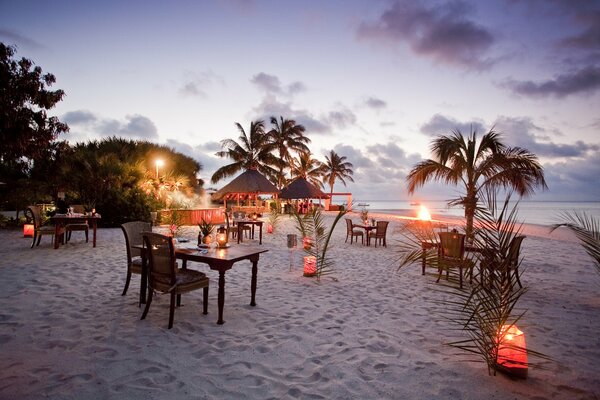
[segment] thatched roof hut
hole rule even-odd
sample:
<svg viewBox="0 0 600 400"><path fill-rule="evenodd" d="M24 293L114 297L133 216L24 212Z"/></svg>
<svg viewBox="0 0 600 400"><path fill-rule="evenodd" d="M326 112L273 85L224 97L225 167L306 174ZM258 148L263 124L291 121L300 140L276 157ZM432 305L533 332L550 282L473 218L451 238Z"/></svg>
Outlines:
<svg viewBox="0 0 600 400"><path fill-rule="evenodd" d="M305 179L303 178L298 178L292 182L284 188L282 190L280 194L280 198L287 199L307 199L316 198L320 199L329 197L317 187Z"/></svg>
<svg viewBox="0 0 600 400"><path fill-rule="evenodd" d="M229 183L212 195L212 199L216 201L237 198L256 197L261 194L266 194L277 195L279 191L269 180L256 170L249 169L238 176Z"/></svg>

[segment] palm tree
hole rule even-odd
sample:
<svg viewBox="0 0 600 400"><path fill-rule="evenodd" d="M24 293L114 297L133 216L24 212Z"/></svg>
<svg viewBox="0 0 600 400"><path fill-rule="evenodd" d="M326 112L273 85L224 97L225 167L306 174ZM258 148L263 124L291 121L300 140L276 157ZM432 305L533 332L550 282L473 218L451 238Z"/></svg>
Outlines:
<svg viewBox="0 0 600 400"><path fill-rule="evenodd" d="M221 146L224 150L217 152L216 155L220 157L229 157L233 162L218 169L211 177L211 182L214 184L220 180L233 175L242 170L255 169L272 179L276 175L276 171L271 165L277 165L277 160L271 152L274 148L269 141L269 137L264 130L264 122L260 120L251 122L248 135L239 123L234 123L240 132L239 143L232 139L225 139L221 141Z"/></svg>
<svg viewBox="0 0 600 400"><path fill-rule="evenodd" d="M290 165L292 159L292 155L290 151L303 152L309 151L307 145L310 141L309 137L304 136L305 128L303 125L297 124L295 120L285 119L281 115L279 122L275 117L271 117L271 123L273 127L268 133L269 137L269 141L275 148L278 153L279 159L277 182L279 190L283 187L285 179L284 170L286 165Z"/></svg>
<svg viewBox="0 0 600 400"><path fill-rule="evenodd" d="M321 179L323 175L323 164L318 160L312 157L311 151L300 151L297 158L293 158L290 165L292 177L302 177L317 187L323 188L323 183Z"/></svg>
<svg viewBox="0 0 600 400"><path fill-rule="evenodd" d="M323 179L330 187L330 194L332 194L335 181L340 180L346 187L346 179L354 183L352 176L353 174L353 165L349 162L347 162L345 156L340 156L334 151L332 149L326 157L326 161L323 166Z"/></svg>
<svg viewBox="0 0 600 400"><path fill-rule="evenodd" d="M592 259L593 259L598 273L600 273L600 219L594 217L585 213L569 212L563 212L561 218L564 222L553 225L551 232L558 228L563 226L568 228L575 234L581 245Z"/></svg>
<svg viewBox="0 0 600 400"><path fill-rule="evenodd" d="M459 204L465 207L466 227L466 233L469 238L473 238L473 221L480 194L485 191L488 195L492 195L500 188L516 191L520 196L526 196L533 193L535 187L539 186L543 189L547 189L542 166L534 154L525 149L517 147L508 148L501 142L501 136L492 129L478 141L476 132L472 132L467 139L459 130L454 130L450 136L439 135L431 145L431 150L435 157L418 163L407 176L408 190L410 194L430 180L443 181L448 184L459 185L464 185L465 193L462 197L449 201L450 206Z"/></svg>

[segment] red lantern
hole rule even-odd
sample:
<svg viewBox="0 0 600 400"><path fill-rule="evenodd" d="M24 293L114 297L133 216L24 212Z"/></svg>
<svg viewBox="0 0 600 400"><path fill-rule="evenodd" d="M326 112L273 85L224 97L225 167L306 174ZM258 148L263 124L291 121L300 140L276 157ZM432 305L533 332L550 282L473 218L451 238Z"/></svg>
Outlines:
<svg viewBox="0 0 600 400"><path fill-rule="evenodd" d="M303 240L303 245L304 249L308 251L309 250L312 248L312 239L309 237L304 237Z"/></svg>
<svg viewBox="0 0 600 400"><path fill-rule="evenodd" d="M273 226L272 224L268 224L267 227L267 233L273 233Z"/></svg>
<svg viewBox="0 0 600 400"><path fill-rule="evenodd" d="M34 233L34 225L32 224L24 224L23 227L23 236L26 237L33 237Z"/></svg>
<svg viewBox="0 0 600 400"><path fill-rule="evenodd" d="M314 256L305 256L304 259L304 276L307 277L311 277L315 275L316 275L316 257Z"/></svg>
<svg viewBox="0 0 600 400"><path fill-rule="evenodd" d="M525 337L524 333L518 329L516 325L503 325L499 335L499 339L498 354L496 364L499 370L513 376L523 378L527 378L528 364Z"/></svg>

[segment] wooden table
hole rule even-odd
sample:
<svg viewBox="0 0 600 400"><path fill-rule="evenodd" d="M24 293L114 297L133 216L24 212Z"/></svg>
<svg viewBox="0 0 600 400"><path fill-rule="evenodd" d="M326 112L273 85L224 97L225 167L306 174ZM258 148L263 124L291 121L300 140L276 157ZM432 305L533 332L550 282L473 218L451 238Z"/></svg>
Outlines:
<svg viewBox="0 0 600 400"><path fill-rule="evenodd" d="M242 238L243 228L244 225L252 225L252 239L254 239L254 227L256 224L259 228L259 244L263 245L262 244L262 229L264 222L260 220L246 219L234 219L233 221L237 226L237 244L243 242L243 236Z"/></svg>
<svg viewBox="0 0 600 400"><path fill-rule="evenodd" d="M175 257L183 261L182 269L187 267L187 261L193 261L207 264L211 270L215 270L219 272L218 288L218 317L217 324L224 324L223 315L225 293L225 272L232 268L235 263L244 260L249 260L252 264L251 287L251 297L250 306L256 306L255 297L257 285L257 279L258 263L260 254L268 251L267 249L243 246L233 246L225 249L211 248L205 253L201 250L193 248L175 247ZM144 246L132 246L142 250L142 273L140 295L140 302L145 303L146 299L147 277L148 271L146 257L146 252Z"/></svg>
<svg viewBox="0 0 600 400"><path fill-rule="evenodd" d="M54 248L58 249L60 242L59 238L61 231L64 232L64 227L68 224L74 224L86 222L89 224L93 231L93 247L96 247L97 225L97 221L101 218L100 214L95 213L94 215L76 214L69 215L65 214L56 214L50 218L55 226L55 239Z"/></svg>
<svg viewBox="0 0 600 400"><path fill-rule="evenodd" d="M365 224L357 225L353 224L353 227L356 227L364 229L367 237L366 244L368 246L370 246L370 237L369 235L371 231L376 229L376 225L363 225Z"/></svg>

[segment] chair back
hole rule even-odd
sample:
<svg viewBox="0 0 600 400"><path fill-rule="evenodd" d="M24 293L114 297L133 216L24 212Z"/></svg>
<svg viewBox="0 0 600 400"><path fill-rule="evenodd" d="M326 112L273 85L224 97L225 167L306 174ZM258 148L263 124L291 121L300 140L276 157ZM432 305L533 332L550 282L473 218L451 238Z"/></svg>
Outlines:
<svg viewBox="0 0 600 400"><path fill-rule="evenodd" d="M526 236L520 235L513 238L509 246L508 261L510 266L514 266L518 265L521 245L523 240Z"/></svg>
<svg viewBox="0 0 600 400"><path fill-rule="evenodd" d="M27 207L32 216L32 220L34 225L34 229L39 229L42 225L42 221L40 208L38 206L32 205Z"/></svg>
<svg viewBox="0 0 600 400"><path fill-rule="evenodd" d="M353 224L351 219L345 218L346 223L347 227L347 233L352 233L353 229Z"/></svg>
<svg viewBox="0 0 600 400"><path fill-rule="evenodd" d="M149 283L154 289L165 292L170 291L176 281L177 266L176 265L175 252L172 237L150 232L143 233L144 246L148 249L149 273L148 277Z"/></svg>
<svg viewBox="0 0 600 400"><path fill-rule="evenodd" d="M132 262L133 257L141 256L141 250L132 247L135 245L143 245L143 239L142 234L146 232L151 232L152 228L150 223L142 221L133 221L122 224L121 227L125 237L127 251L128 263Z"/></svg>
<svg viewBox="0 0 600 400"><path fill-rule="evenodd" d="M390 221L377 221L376 226L376 237L378 238L382 238L386 236L387 229L389 222Z"/></svg>
<svg viewBox="0 0 600 400"><path fill-rule="evenodd" d="M464 255L465 249L465 241L466 235L458 233L452 232L440 232L439 234L440 242L439 253L441 257L445 258L458 259L462 259Z"/></svg>

